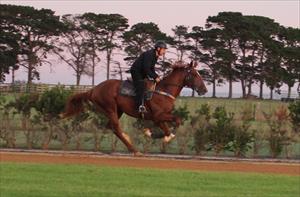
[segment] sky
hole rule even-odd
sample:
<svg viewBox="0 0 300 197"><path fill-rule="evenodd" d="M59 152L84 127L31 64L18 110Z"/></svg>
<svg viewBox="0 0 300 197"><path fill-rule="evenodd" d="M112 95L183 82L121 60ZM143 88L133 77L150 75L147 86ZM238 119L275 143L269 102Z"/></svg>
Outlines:
<svg viewBox="0 0 300 197"><path fill-rule="evenodd" d="M70 14L81 14L86 12L103 13L118 13L128 18L129 24L132 25L139 22L153 22L159 25L160 30L172 36L172 29L177 25L185 25L191 27L196 25L203 27L208 16L216 15L220 12L225 11L231 11L240 12L244 15L254 15L265 16L273 19L281 25L300 28L300 0L288 1L261 1L257 0L239 1L200 1L160 1L156 0L150 1L118 1L114 0L110 1L64 1L60 0L44 1L29 1L25 0L13 1L0 0L1 4L11 4L28 6L32 6L38 9L43 8L47 8L53 10L57 15ZM40 69L41 74L41 78L40 82L45 83L55 83L74 84L75 77L70 69L61 62L54 58L51 61L55 62L52 67L46 66ZM96 82L102 82L106 74L103 66L98 72L96 78ZM21 70L16 73L16 79L26 79L26 73ZM91 79L87 77L82 77L82 84L90 84ZM235 91L240 92L240 84L235 84ZM7 76L7 82L10 82L10 76Z"/></svg>

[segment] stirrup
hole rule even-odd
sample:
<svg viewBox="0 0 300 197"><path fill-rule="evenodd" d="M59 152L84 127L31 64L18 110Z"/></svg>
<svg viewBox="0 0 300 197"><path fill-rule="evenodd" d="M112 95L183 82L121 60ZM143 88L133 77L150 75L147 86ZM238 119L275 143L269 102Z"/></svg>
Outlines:
<svg viewBox="0 0 300 197"><path fill-rule="evenodd" d="M144 105L140 105L138 109L139 113L146 113L147 111L145 106Z"/></svg>

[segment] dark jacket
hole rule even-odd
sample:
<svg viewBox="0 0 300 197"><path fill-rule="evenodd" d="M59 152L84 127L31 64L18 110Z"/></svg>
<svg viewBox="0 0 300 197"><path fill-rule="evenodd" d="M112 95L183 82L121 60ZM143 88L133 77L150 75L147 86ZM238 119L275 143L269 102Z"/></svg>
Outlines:
<svg viewBox="0 0 300 197"><path fill-rule="evenodd" d="M156 53L154 49L152 49L142 53L136 60L132 65L130 71L135 73L136 74L140 74L142 78L150 77L154 79L156 79L158 76L155 71L155 65L157 62L157 58Z"/></svg>

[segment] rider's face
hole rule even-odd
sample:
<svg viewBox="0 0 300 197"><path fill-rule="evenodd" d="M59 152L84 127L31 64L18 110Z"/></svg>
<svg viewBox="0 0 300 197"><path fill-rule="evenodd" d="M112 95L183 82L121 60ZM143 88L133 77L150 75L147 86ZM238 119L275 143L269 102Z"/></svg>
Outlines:
<svg viewBox="0 0 300 197"><path fill-rule="evenodd" d="M158 48L157 51L158 56L163 56L165 54L166 50L165 48Z"/></svg>

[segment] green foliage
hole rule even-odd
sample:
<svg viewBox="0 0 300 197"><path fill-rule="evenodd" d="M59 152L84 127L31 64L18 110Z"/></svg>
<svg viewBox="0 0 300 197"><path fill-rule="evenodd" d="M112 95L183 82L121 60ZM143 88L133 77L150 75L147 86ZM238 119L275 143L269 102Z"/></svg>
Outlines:
<svg viewBox="0 0 300 197"><path fill-rule="evenodd" d="M228 150L234 152L234 155L238 157L245 157L248 150L250 150L252 146L251 145L252 141L253 143L253 134L248 132L247 128L243 125L241 127L237 128L233 131L234 133L234 139L228 143Z"/></svg>
<svg viewBox="0 0 300 197"><path fill-rule="evenodd" d="M183 105L185 106L179 106L179 107L174 109L173 112L174 115L180 117L182 121L182 123L183 125L185 121L189 120L190 117L189 116L190 113L187 107L187 104Z"/></svg>
<svg viewBox="0 0 300 197"><path fill-rule="evenodd" d="M247 101L239 99L234 100L222 99L217 99L179 98L176 108L177 110L181 105L183 110L186 103L189 113L189 119L176 130L176 138L167 147L167 153L207 154L211 155L214 150L210 144L209 136L210 132L215 126L216 120L212 115L216 106L224 105L227 112L234 112L235 116L232 122L234 135L224 149L226 152L221 151L221 155L232 155L229 151L233 152L237 156L242 156L252 157L253 155L249 146L252 143L247 143L248 139L253 140L249 138L253 133L254 137L253 148L254 156L263 157L271 155L272 151L266 152L269 145L270 129L261 113L263 110L270 114L281 105L289 105L278 101ZM6 105L10 101L14 101L15 98L13 94L0 97L3 101L0 107L0 115L1 119L0 124L1 135L3 136L0 141L0 147L14 147L13 144L17 147L24 148L27 143L27 134L29 139L33 144L33 148L53 148L57 149L62 148L76 149L77 145L85 150L106 151L114 149L115 150L126 151L125 147L121 145L120 141L116 138L111 130L105 128L108 120L101 114L99 114L89 103L85 108L89 118L84 117L84 113L69 119L56 119L51 122L52 130L52 134L50 131L50 121L46 121L44 115L32 109L30 118L23 118L22 113ZM140 126L135 124L135 120L127 116L121 117L121 124L124 130L132 137L135 145L139 145L138 149L156 153L160 151L161 140L152 140L145 137L142 130L145 127L149 127L153 132L160 136L165 134L159 128L151 123L140 123ZM298 137L295 132L291 132L291 128L287 127L288 132L286 136L291 138L287 141L284 141L280 157L292 153L288 155L295 159L299 154L299 142L296 141ZM42 145L47 143L48 135L51 142L48 147ZM290 124L291 118L285 123ZM248 148L245 154L244 148ZM36 99L36 104L40 99ZM14 131L16 135L13 136ZM286 145L288 143L292 145Z"/></svg>
<svg viewBox="0 0 300 197"><path fill-rule="evenodd" d="M68 97L73 93L69 90L64 89L64 87L58 86L44 92L36 102L36 110L42 114L44 116L45 120L49 120L53 119L58 118L60 113L63 112L64 108L66 102Z"/></svg>
<svg viewBox="0 0 300 197"><path fill-rule="evenodd" d="M245 157L248 150L251 149L251 145L254 141L254 132L252 131L253 132L250 131L251 123L255 118L253 111L256 109L251 107L253 106L245 106L241 113L241 117L238 122L236 120L234 123L234 128L233 126L234 132L234 137L232 141L228 143L229 150L234 152L234 155L240 157Z"/></svg>
<svg viewBox="0 0 300 197"><path fill-rule="evenodd" d="M177 145L179 149L179 153L184 155L189 144L190 139L192 138L193 132L190 130L186 128L185 122L189 121L191 117L190 116L190 112L187 107L187 103L186 103L182 106L180 106L178 107L173 110L173 114L181 119L181 126L180 124L179 128L175 127L173 132L176 132L176 135Z"/></svg>
<svg viewBox="0 0 300 197"><path fill-rule="evenodd" d="M209 16L206 21L205 27L193 26L190 32L188 27L184 25L176 25L172 30L175 36L169 37L159 29L158 25L152 22L142 22L132 25L128 31L128 19L117 13L112 14L94 13L89 12L81 15L65 14L61 18L49 9L38 9L28 6L24 6L1 4L0 9L0 82L4 80L5 74L9 73L11 69L15 70L24 65L28 72L28 78L29 86L34 78L40 79L38 67L47 64L52 64L47 59L48 52L55 52L59 57L63 61L74 70L76 77L76 83L79 84L82 72L94 77L95 73L95 67L100 60L99 55L104 51L107 64L107 79L112 71L122 77L125 68L113 59L114 50L124 50L127 55L125 59L131 62L144 51L150 49L157 40L166 40L177 51L177 60L183 60L188 56L205 64L207 68L200 71L204 79L213 85L213 97L216 97L216 86L222 84L225 79L229 81L229 97L233 96L231 84L235 81L241 81L243 96L246 96L246 87L251 95L251 86L256 82L267 85L273 95L273 90L281 87L284 82L289 88L289 93L298 80L299 72L300 52L299 48L300 38L299 28L281 26L272 19L267 17L251 15L244 15L239 12L220 12L214 16ZM110 68L116 64L116 69ZM73 52L65 56L68 51ZM91 65L91 69L85 65Z"/></svg>
<svg viewBox="0 0 300 197"><path fill-rule="evenodd" d="M289 115L291 119L292 125L293 123L293 128L296 133L300 133L300 100L294 102L289 104L288 108L290 112Z"/></svg>
<svg viewBox="0 0 300 197"><path fill-rule="evenodd" d="M130 30L126 31L123 36L125 48L125 52L127 53L128 57L124 59L131 61L137 57L141 52L146 50L152 48L154 44L157 40L167 40L168 38L165 33L161 32L157 24L150 22L148 23L138 23L132 26Z"/></svg>
<svg viewBox="0 0 300 197"><path fill-rule="evenodd" d="M38 137L40 137L32 130L34 129L32 123L36 122L36 115L34 115L33 111L36 106L36 101L38 100L39 96L38 94L29 94L25 93L27 94L23 94L17 98L16 99L16 100L9 103L6 106L7 109L14 109L14 111L11 110L10 112L13 112L14 116L20 114L21 116L21 124L23 132L26 138L27 148L31 149L33 146L38 141Z"/></svg>
<svg viewBox="0 0 300 197"><path fill-rule="evenodd" d="M107 117L104 114L95 112L90 112L89 115L88 119L90 120L92 124L94 124L97 128L102 129L107 125L108 121Z"/></svg>
<svg viewBox="0 0 300 197"><path fill-rule="evenodd" d="M276 157L280 155L282 152L284 147L289 146L293 140L289 134L288 129L288 121L289 117L288 112L286 107L282 106L275 111L269 114L265 113L264 114L265 117L267 121L269 127L269 131L268 134L269 134L266 139L268 140L272 157Z"/></svg>
<svg viewBox="0 0 300 197"><path fill-rule="evenodd" d="M36 103L39 97L40 96L36 94L32 94L27 93L23 94L14 101L10 102L7 106L8 107L13 107L19 113L25 116L29 117L31 114L31 110L36 107Z"/></svg>
<svg viewBox="0 0 300 197"><path fill-rule="evenodd" d="M228 149L228 143L232 140L234 136L233 117L234 113L228 113L223 105L220 107L216 107L216 108L212 115L215 121L213 122L210 130L209 131L209 148L214 150L216 154L218 154L222 151Z"/></svg>
<svg viewBox="0 0 300 197"><path fill-rule="evenodd" d="M279 36L281 42L285 42L285 46L281 51L281 55L283 58L282 62L283 60L284 67L282 67L283 69L283 82L288 85L290 92L290 88L294 86L300 73L299 62L300 64L300 49L297 45L296 43L300 43L300 29L298 28L286 27L281 26Z"/></svg>
<svg viewBox="0 0 300 197"><path fill-rule="evenodd" d="M59 16L55 16L53 11L49 9L38 9L28 6L9 5L1 4L0 9L1 29L5 30L0 32L1 37L5 40L9 47L5 47L5 53L1 53L0 60L1 64L0 75L2 74L2 64L4 63L7 68L3 71L8 73L7 66L13 66L16 70L15 64L18 63L23 66L28 70L28 84L35 78L39 79L39 70L36 68L44 63L50 63L47 60L47 53L56 46L51 44L50 39L54 36L58 36L64 29L64 25L59 20ZM18 62L16 59L16 55L22 54L18 58ZM0 39L1 47L3 43L3 39Z"/></svg>
<svg viewBox="0 0 300 197"><path fill-rule="evenodd" d="M16 139L15 138L15 134L14 130L11 130L10 127L10 120L9 113L10 115L10 110L6 105L7 100L5 96L0 95L0 120L1 118L0 125L0 140L2 140L6 142L6 147L10 148L14 148L15 146Z"/></svg>
<svg viewBox="0 0 300 197"><path fill-rule="evenodd" d="M116 49L122 49L121 39L124 32L128 27L128 19L123 16L119 14L105 14L85 13L81 17L84 21L80 24L82 28L87 31L87 36L83 39L88 40L88 48L87 52L91 58L92 67L96 66L96 61L100 62L99 54L96 52L106 52L107 68L107 78L109 78L111 70L110 64L114 62L112 53ZM117 67L120 71L121 77L123 69L121 67ZM114 68L114 74L118 73ZM93 76L96 73L92 73Z"/></svg>
<svg viewBox="0 0 300 197"><path fill-rule="evenodd" d="M6 102L6 97L0 94L0 109L3 109L4 105Z"/></svg>
<svg viewBox="0 0 300 197"><path fill-rule="evenodd" d="M205 150L213 150L217 156L221 151L231 150L230 142L234 141L234 135L235 129L233 122L233 113L228 113L224 106L220 106L216 107L212 114L210 112L210 108L208 104L200 105L200 108L196 110L196 116L192 118L192 123L191 121L192 126L196 128L194 136L194 148L198 154ZM197 122L195 125L195 120Z"/></svg>
<svg viewBox="0 0 300 197"><path fill-rule="evenodd" d="M194 130L195 128L194 139L194 144L193 148L194 148L197 154L201 154L202 152L207 150L208 136L208 132L211 128L210 129L211 126L209 122L211 117L210 110L210 108L208 104L202 104L199 109L196 110L196 115L191 117L191 125Z"/></svg>
<svg viewBox="0 0 300 197"><path fill-rule="evenodd" d="M210 110L210 106L206 103L207 104L202 104L199 109L196 110L196 114L205 116L205 119L208 120L211 118Z"/></svg>
<svg viewBox="0 0 300 197"><path fill-rule="evenodd" d="M171 41L172 46L176 49L177 53L177 61L178 61L182 62L185 58L186 55L187 57L187 52L192 48L189 45L188 27L183 25L176 25L172 30L174 34L174 35L172 38L172 43Z"/></svg>
<svg viewBox="0 0 300 197"><path fill-rule="evenodd" d="M4 11L6 6L1 5L0 10L0 47L0 82L3 82L5 79L5 74L9 73L11 68L15 69L19 69L16 65L18 62L17 57L19 53L20 55L20 48L19 44L21 36L17 29L13 25L12 23L7 23L5 15L9 13Z"/></svg>
<svg viewBox="0 0 300 197"><path fill-rule="evenodd" d="M209 104L203 104L196 111L196 115L193 117L191 122L192 128L195 128L194 139L194 148L197 154L201 154L203 151L210 150L214 150L215 153L218 154L222 151L228 150L234 152L235 156L242 157L240 156L245 156L246 152L251 148L251 144L253 141L253 135L249 131L250 125L254 115L252 108L245 108L241 114L241 118L238 122L234 120L234 114L226 111L225 107L221 106L217 107L211 115Z"/></svg>
<svg viewBox="0 0 300 197"><path fill-rule="evenodd" d="M19 39L20 39L18 35L11 31L9 27L5 27L2 25L0 29L0 56L0 82L3 82L5 79L5 74L8 74L10 71L10 69L18 69L18 66L16 66L17 62L17 56L20 52L18 43ZM1 15L0 16L0 24L4 24L3 23Z"/></svg>

